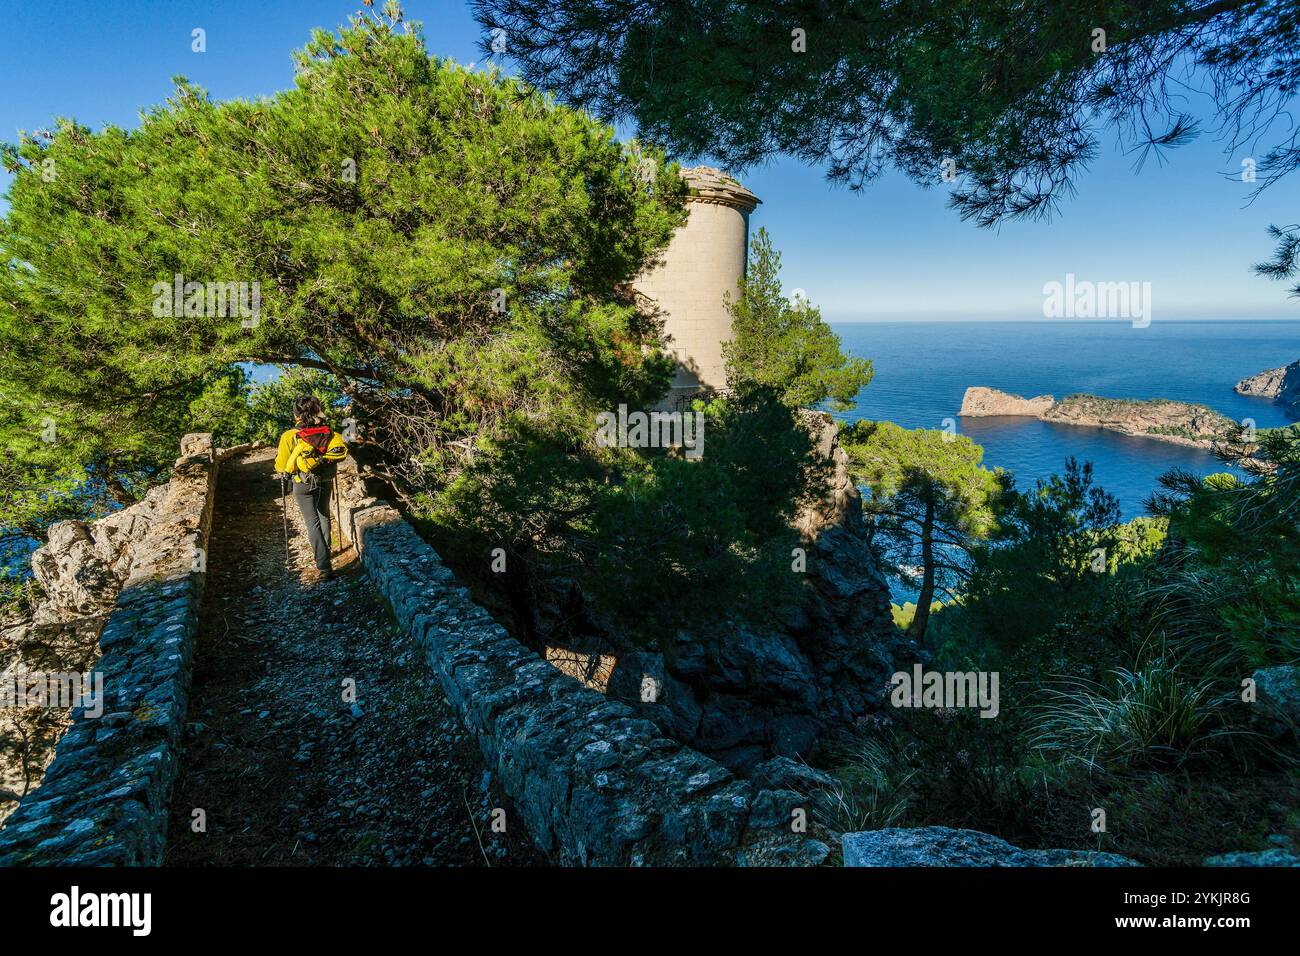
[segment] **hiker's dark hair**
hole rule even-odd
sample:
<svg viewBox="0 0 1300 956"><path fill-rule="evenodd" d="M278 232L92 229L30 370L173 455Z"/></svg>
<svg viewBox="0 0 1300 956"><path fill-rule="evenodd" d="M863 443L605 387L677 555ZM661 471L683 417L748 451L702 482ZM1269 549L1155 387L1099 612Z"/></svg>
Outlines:
<svg viewBox="0 0 1300 956"><path fill-rule="evenodd" d="M308 394L296 398L293 404L293 412L296 420L307 425L319 425L325 422L324 410L321 402L316 396Z"/></svg>

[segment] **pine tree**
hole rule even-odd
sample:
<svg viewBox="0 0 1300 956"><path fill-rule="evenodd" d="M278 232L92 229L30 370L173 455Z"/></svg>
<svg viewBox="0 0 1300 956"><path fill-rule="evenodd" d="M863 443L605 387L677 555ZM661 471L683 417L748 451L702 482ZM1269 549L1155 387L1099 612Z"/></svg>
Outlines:
<svg viewBox="0 0 1300 956"><path fill-rule="evenodd" d="M93 130L69 118L3 149L13 177L0 234L0 450L6 460L0 529L40 530L72 489L110 504L130 501L173 460L182 433L209 427L230 441L249 426L239 363L271 363L326 372L351 399L395 479L420 480L429 461L464 461L474 444L501 439L520 419L561 430L570 445L597 407L647 400L665 389L671 365L659 350L660 328L634 308L627 285L684 219L683 186L674 167L647 146L634 154L604 125L495 72L477 73L428 55L421 36L391 3L386 15L362 13L337 35L319 30L297 56L295 86L265 99L217 102L182 77L168 102L144 112L137 128ZM654 177L644 182L645 156L656 161Z"/></svg>
<svg viewBox="0 0 1300 956"><path fill-rule="evenodd" d="M820 311L801 296L791 299L785 295L780 278L781 259L765 229L760 228L751 242L750 257L738 297L728 302L733 339L723 345L729 387L741 393L768 388L791 407L810 407L827 400L838 406L847 406L872 379L871 361L843 354L838 336L821 317Z"/></svg>
<svg viewBox="0 0 1300 956"><path fill-rule="evenodd" d="M1005 475L982 467L983 448L964 436L928 429L907 430L889 422L859 421L842 435L842 444L848 454L855 479L865 484L872 494L866 505L874 520L874 540L894 569L919 582L919 594L908 634L920 643L924 640L933 601L940 590L949 591L968 576L969 550L995 530L1000 500L1007 487ZM903 565L916 565L920 574L903 572Z"/></svg>

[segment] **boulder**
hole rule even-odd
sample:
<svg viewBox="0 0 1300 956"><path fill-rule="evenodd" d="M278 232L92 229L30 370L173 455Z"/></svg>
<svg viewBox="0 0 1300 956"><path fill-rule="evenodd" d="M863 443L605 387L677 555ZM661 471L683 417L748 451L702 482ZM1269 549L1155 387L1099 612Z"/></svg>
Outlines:
<svg viewBox="0 0 1300 956"><path fill-rule="evenodd" d="M714 685L721 689L774 697L794 702L809 710L817 705L817 692L809 677L813 672L812 664L791 635L773 631L758 631L740 627L718 646Z"/></svg>
<svg viewBox="0 0 1300 956"><path fill-rule="evenodd" d="M810 793L817 789L828 786L833 782L828 774L785 756L778 756L759 764L751 770L750 779L758 789L791 790L804 793Z"/></svg>
<svg viewBox="0 0 1300 956"><path fill-rule="evenodd" d="M809 714L795 714L778 714L768 721L768 735L767 740L769 751L779 756L793 757L811 752L819 739L821 724Z"/></svg>
<svg viewBox="0 0 1300 956"><path fill-rule="evenodd" d="M766 739L766 712L737 697L728 695L717 695L704 702L702 717L698 733L690 741L691 745L708 752L718 752L730 750L742 744L753 747ZM723 762L733 767L742 762L734 758ZM762 755L760 750L753 755L760 760Z"/></svg>
<svg viewBox="0 0 1300 956"><path fill-rule="evenodd" d="M46 544L32 552L31 559L32 573L44 593L33 618L37 623L50 623L82 615L101 613L111 608L135 556L135 547L146 535L160 511L169 491L169 485L163 484L154 488L139 502L91 523L75 520L57 522L50 527Z"/></svg>
<svg viewBox="0 0 1300 956"><path fill-rule="evenodd" d="M1285 848L1274 848L1265 851L1251 852L1233 852L1209 857L1203 862L1206 867L1300 867L1300 856Z"/></svg>
<svg viewBox="0 0 1300 956"><path fill-rule="evenodd" d="M702 713L689 687L669 674L662 654L643 652L626 652L618 655L606 687L607 697L629 704L637 716L651 720L667 735L679 740L690 739L699 731Z"/></svg>
<svg viewBox="0 0 1300 956"><path fill-rule="evenodd" d="M1252 711L1253 721L1258 729L1273 736L1300 728L1300 665L1280 665L1256 670L1252 676L1256 686L1257 698Z"/></svg>
<svg viewBox="0 0 1300 956"><path fill-rule="evenodd" d="M116 600L118 580L99 552L88 524L79 520L59 521L50 527L46 544L34 551L31 557L32 572L43 593L42 609L57 614L91 614Z"/></svg>
<svg viewBox="0 0 1300 956"><path fill-rule="evenodd" d="M1013 867L1104 866L1139 866L1136 862L1116 854L1059 849L1028 850L1017 847L993 835L971 830L933 826L916 828L892 828L843 834L842 842L845 867Z"/></svg>
<svg viewBox="0 0 1300 956"><path fill-rule="evenodd" d="M795 809L807 809L807 797L797 792L789 790L759 790L755 797L751 809L748 825L753 828L774 828L791 826Z"/></svg>

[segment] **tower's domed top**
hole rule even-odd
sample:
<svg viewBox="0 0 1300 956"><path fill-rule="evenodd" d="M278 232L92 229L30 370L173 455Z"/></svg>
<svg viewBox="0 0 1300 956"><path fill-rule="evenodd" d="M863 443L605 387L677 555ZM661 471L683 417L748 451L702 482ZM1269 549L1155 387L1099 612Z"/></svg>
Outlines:
<svg viewBox="0 0 1300 956"><path fill-rule="evenodd" d="M690 188L689 201L724 204L737 207L747 212L753 210L760 201L756 196L730 175L716 168L707 166L699 166L690 168L683 168L680 173Z"/></svg>

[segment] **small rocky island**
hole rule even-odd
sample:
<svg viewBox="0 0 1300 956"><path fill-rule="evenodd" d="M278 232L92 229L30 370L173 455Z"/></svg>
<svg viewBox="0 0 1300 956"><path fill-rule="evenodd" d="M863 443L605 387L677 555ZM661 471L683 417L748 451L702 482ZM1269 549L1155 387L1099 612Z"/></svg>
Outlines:
<svg viewBox="0 0 1300 956"><path fill-rule="evenodd" d="M1300 359L1288 365L1264 371L1242 380L1235 385L1235 392L1246 396L1273 399L1274 403L1280 406L1293 418L1300 418Z"/></svg>
<svg viewBox="0 0 1300 956"><path fill-rule="evenodd" d="M966 389L959 415L966 417L984 417L1007 416L1030 417L1050 422L1103 428L1125 434L1211 450L1233 438L1239 427L1238 423L1206 406L1163 399L1144 400L1104 398L1085 394L1076 394L1057 401L1051 394L1026 398L990 388L977 386Z"/></svg>

